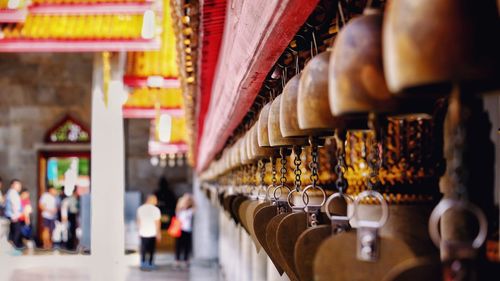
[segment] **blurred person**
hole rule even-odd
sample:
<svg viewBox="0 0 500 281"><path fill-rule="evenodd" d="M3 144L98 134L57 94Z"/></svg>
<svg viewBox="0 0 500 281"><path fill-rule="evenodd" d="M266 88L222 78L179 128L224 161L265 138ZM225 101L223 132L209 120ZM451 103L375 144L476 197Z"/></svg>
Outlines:
<svg viewBox="0 0 500 281"><path fill-rule="evenodd" d="M31 215L33 210L32 208L29 191L23 187L20 193L21 203L21 210L22 208L21 215L19 221L21 224L21 234L23 239L27 240L27 245L29 249L33 248L32 236Z"/></svg>
<svg viewBox="0 0 500 281"><path fill-rule="evenodd" d="M176 259L176 266L187 267L192 246L192 222L194 211L194 200L191 194L186 193L179 199L176 208L176 218L180 221L181 225L181 236L176 239L175 249Z"/></svg>
<svg viewBox="0 0 500 281"><path fill-rule="evenodd" d="M20 192L22 188L22 184L20 180L16 179L13 179L10 184L10 187L6 195L5 212L5 216L10 220L9 241L17 248L21 248L23 247L21 231L21 224L19 221L22 211Z"/></svg>
<svg viewBox="0 0 500 281"><path fill-rule="evenodd" d="M52 240L52 236L55 226L55 222L57 218L58 214L58 201L57 196L58 192L53 186L49 186L47 190L40 198L39 203L39 207L42 212L41 214L42 218L42 231L41 235L43 248L46 249L52 249L53 245Z"/></svg>
<svg viewBox="0 0 500 281"><path fill-rule="evenodd" d="M78 193L76 189L74 189L72 195L63 199L61 203L61 222L67 226L68 231L67 240L65 245L68 250L75 250L77 246L77 238L76 231L78 227L79 202L79 197Z"/></svg>
<svg viewBox="0 0 500 281"><path fill-rule="evenodd" d="M155 194L158 199L158 206L160 209L162 214L166 214L168 219L162 227L168 227L168 223L175 214L175 210L177 202L177 198L170 186L166 178L163 175L158 182L158 188Z"/></svg>
<svg viewBox="0 0 500 281"><path fill-rule="evenodd" d="M138 208L137 213L137 222L139 229L139 233L141 240L141 270L150 270L155 269L154 260L154 256L156 249L156 242L161 241L161 214L160 209L156 206L158 203L158 198L154 195L149 195L145 203ZM146 255L150 256L146 260Z"/></svg>

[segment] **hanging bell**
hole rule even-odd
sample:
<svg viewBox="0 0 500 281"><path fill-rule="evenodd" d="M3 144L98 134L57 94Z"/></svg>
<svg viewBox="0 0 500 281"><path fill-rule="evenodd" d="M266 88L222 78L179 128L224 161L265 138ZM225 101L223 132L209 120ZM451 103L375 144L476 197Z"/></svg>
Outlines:
<svg viewBox="0 0 500 281"><path fill-rule="evenodd" d="M500 25L497 11L495 7L495 0L472 1L468 0L399 0L389 2L384 21L383 38L384 68L389 88L393 93L414 92L420 87L426 87L424 91L429 92L431 86L445 86L455 81L481 82L482 86L498 81L499 73L499 31ZM446 93L450 92L449 87L445 87ZM433 87L438 90L443 88Z"/></svg>
<svg viewBox="0 0 500 281"><path fill-rule="evenodd" d="M381 31L382 27L382 16L379 10L367 8L362 16L353 19L340 31L330 58L329 73L329 99L331 111L334 116L362 114L369 112L389 112L395 110L396 104L387 87L383 72L382 59Z"/></svg>
<svg viewBox="0 0 500 281"><path fill-rule="evenodd" d="M255 162L255 158L253 154L252 153L251 139L252 135L250 129L246 132L246 133L244 137L245 139L245 146L248 163L249 164L251 164Z"/></svg>
<svg viewBox="0 0 500 281"><path fill-rule="evenodd" d="M341 120L332 116L329 103L327 102L328 98L328 71L331 52L325 51L312 58L303 69L300 80L296 107L297 111L299 129L308 130L311 135L321 136L322 135L333 135L333 129L341 126Z"/></svg>
<svg viewBox="0 0 500 281"><path fill-rule="evenodd" d="M242 165L246 165L251 163L250 159L248 158L247 149L247 140L246 136L247 136L246 134L242 136L239 141L239 150L241 162Z"/></svg>
<svg viewBox="0 0 500 281"><path fill-rule="evenodd" d="M308 142L307 138L289 138L283 137L280 127L281 127L280 123L280 105L282 96L280 95L272 102L268 117L268 132L270 145L273 147L292 146L297 145L302 146L307 144ZM283 121L289 122L289 120L285 120Z"/></svg>
<svg viewBox="0 0 500 281"><path fill-rule="evenodd" d="M250 130L250 139L251 153L254 159L256 160L263 159L267 159L272 156L276 156L276 150L271 148L263 147L260 146L258 140L258 123L256 123Z"/></svg>
<svg viewBox="0 0 500 281"><path fill-rule="evenodd" d="M315 132L311 130L302 130L299 126L297 105L298 99L299 86L301 78L301 74L299 73L290 79L285 86L281 95L280 102L280 109L279 113L280 123L280 130L283 137L303 137L311 135Z"/></svg>
<svg viewBox="0 0 500 281"><path fill-rule="evenodd" d="M269 132L268 123L269 113L271 106L272 101L263 107L260 113L257 125L258 145L261 147L271 147L269 140Z"/></svg>
<svg viewBox="0 0 500 281"><path fill-rule="evenodd" d="M224 174L228 172L229 172L230 168L230 149L225 149L223 153L221 165L221 170L220 174Z"/></svg>
<svg viewBox="0 0 500 281"><path fill-rule="evenodd" d="M231 168L234 169L240 166L241 164L241 156L239 150L239 141L237 141L232 147L232 157Z"/></svg>

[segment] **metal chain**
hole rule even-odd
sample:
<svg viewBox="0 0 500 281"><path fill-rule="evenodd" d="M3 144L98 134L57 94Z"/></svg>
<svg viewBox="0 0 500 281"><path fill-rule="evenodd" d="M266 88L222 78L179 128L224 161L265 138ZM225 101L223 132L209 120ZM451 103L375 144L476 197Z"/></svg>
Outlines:
<svg viewBox="0 0 500 281"><path fill-rule="evenodd" d="M287 166L287 161L285 155L284 148L282 148L280 149L281 169L281 176L280 181L282 186L284 187L286 184L287 179L286 177L287 171L286 164Z"/></svg>
<svg viewBox="0 0 500 281"><path fill-rule="evenodd" d="M337 151L337 164L335 168L335 172L337 175L336 185L338 192L343 193L347 190L348 183L344 175L346 169L345 158L344 152L342 148Z"/></svg>
<svg viewBox="0 0 500 281"><path fill-rule="evenodd" d="M233 179L234 183L234 187L236 191L237 186L239 186L241 178L240 177L240 168L237 168L235 171Z"/></svg>
<svg viewBox="0 0 500 281"><path fill-rule="evenodd" d="M275 187L277 186L277 177L276 162L276 158L275 160L272 156L270 159L272 168L272 186Z"/></svg>
<svg viewBox="0 0 500 281"><path fill-rule="evenodd" d="M256 167L254 163L253 162L250 166L250 180L249 184L253 187L257 186L256 185Z"/></svg>
<svg viewBox="0 0 500 281"><path fill-rule="evenodd" d="M244 190L245 192L244 187L246 186L247 182L247 166L242 166L241 173L241 182L239 186L240 192L241 194L241 190Z"/></svg>
<svg viewBox="0 0 500 281"><path fill-rule="evenodd" d="M316 186L319 180L318 169L319 171L318 152L318 146L315 144L311 143L311 152L312 160L309 164L309 167L311 171L310 181L311 179L312 186Z"/></svg>
<svg viewBox="0 0 500 281"><path fill-rule="evenodd" d="M285 148L280 148L281 169L281 176L280 180L281 184L280 189L283 190L284 188L287 189L286 184L287 179L286 177L287 173L287 169L286 164L287 166L287 160L285 156ZM278 209L278 211L277 209L278 214L283 214L288 212L288 204L287 202L275 197ZM273 196L276 196L276 192L275 195ZM282 196L277 196L280 197Z"/></svg>
<svg viewBox="0 0 500 281"><path fill-rule="evenodd" d="M336 131L334 138L337 145L337 149L336 153L337 161L336 165L334 169L337 176L336 185L338 192L342 194L346 191L348 187L348 183L344 175L347 169L345 159L345 143L343 143Z"/></svg>
<svg viewBox="0 0 500 281"><path fill-rule="evenodd" d="M302 148L300 147L295 147L293 148L295 156L294 161L294 166L295 181L294 186L295 184L295 190L298 192L300 192L301 184L302 186L301 179L302 172L300 168L302 162L300 157L302 150Z"/></svg>
<svg viewBox="0 0 500 281"><path fill-rule="evenodd" d="M241 167L239 168L235 171L234 183L235 181L234 188L234 189L236 192L241 184Z"/></svg>
<svg viewBox="0 0 500 281"><path fill-rule="evenodd" d="M235 172L233 171L231 171L228 176L228 185L231 185L229 186L234 187L236 185L235 178Z"/></svg>
<svg viewBox="0 0 500 281"><path fill-rule="evenodd" d="M379 144L376 142L374 142L371 148L370 155L368 158L368 163L370 170L370 174L368 178L368 182L367 183L368 189L373 190L377 189L379 186L380 181L379 176L379 171L381 166L382 160L380 157L380 153Z"/></svg>
<svg viewBox="0 0 500 281"><path fill-rule="evenodd" d="M467 193L466 183L468 180L469 174L467 170L463 168L464 164L463 159L464 159L464 155L466 139L466 134L467 130L463 124L459 124L455 129L453 133L453 140L449 146L448 150L451 151L452 159L448 160L446 173L450 179L450 183L454 186L453 191L453 196L460 199L467 199L468 194Z"/></svg>
<svg viewBox="0 0 500 281"><path fill-rule="evenodd" d="M259 174L260 178L259 179L259 184L262 186L264 186L265 174L266 171L265 166L263 160L259 160L258 163L258 168L260 173Z"/></svg>

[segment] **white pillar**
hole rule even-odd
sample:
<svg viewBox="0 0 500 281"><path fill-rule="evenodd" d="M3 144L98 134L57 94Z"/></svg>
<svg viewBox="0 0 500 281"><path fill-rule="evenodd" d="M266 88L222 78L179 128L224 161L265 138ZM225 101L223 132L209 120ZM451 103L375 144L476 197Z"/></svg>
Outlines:
<svg viewBox="0 0 500 281"><path fill-rule="evenodd" d="M252 252L252 281L263 281L267 279L267 255L266 255L264 250L262 249L258 254L254 246L251 250Z"/></svg>
<svg viewBox="0 0 500 281"><path fill-rule="evenodd" d="M219 249L220 264L222 268L222 272L226 277L226 280L228 275L227 262L227 250L228 246L227 231L227 220L224 214L222 207L219 210L219 230L220 234Z"/></svg>
<svg viewBox="0 0 500 281"><path fill-rule="evenodd" d="M287 273L282 273L284 274L280 276L279 273L273 263L269 257L267 259L267 281L290 281L290 280L286 274Z"/></svg>
<svg viewBox="0 0 500 281"><path fill-rule="evenodd" d="M246 268L248 272L247 281L252 281L253 277L253 264L252 256L253 248L253 244L251 240L251 238L247 232L245 232L246 248L246 262L247 260Z"/></svg>
<svg viewBox="0 0 500 281"><path fill-rule="evenodd" d="M197 208L199 211L194 215L193 250L194 259L211 262L216 262L219 257L218 253L219 233L219 218L217 209L214 207L202 191L200 187L200 181L196 175L193 176L193 193Z"/></svg>
<svg viewBox="0 0 500 281"><path fill-rule="evenodd" d="M125 233L124 220L124 137L122 112L123 92L122 74L125 57L123 53L114 55L111 59L111 79L108 90L108 103L106 107L103 97L103 77L102 73L103 67L102 55L100 53L95 55L92 96L92 115L91 172L91 210L92 214L91 235L91 251L93 267L93 280L125 280L124 237Z"/></svg>
<svg viewBox="0 0 500 281"><path fill-rule="evenodd" d="M239 232L237 228L233 219L232 218L230 219L231 231L232 244L233 246L231 248L233 252L231 256L234 257L232 260L234 263L231 269L234 272L232 273L233 279L230 280L241 280L239 274L240 276L241 254L240 256L241 251L240 244L240 237Z"/></svg>
<svg viewBox="0 0 500 281"><path fill-rule="evenodd" d="M242 226L239 227L240 241L240 251L241 259L240 261L241 275L239 280L246 281L250 281L251 279L251 269L249 265L250 265L251 261L251 255L249 244L249 238L247 234Z"/></svg>

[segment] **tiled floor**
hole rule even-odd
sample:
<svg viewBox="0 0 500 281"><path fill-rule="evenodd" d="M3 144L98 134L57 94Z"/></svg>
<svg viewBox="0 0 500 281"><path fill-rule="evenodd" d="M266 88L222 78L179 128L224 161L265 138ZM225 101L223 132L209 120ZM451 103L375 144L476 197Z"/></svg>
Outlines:
<svg viewBox="0 0 500 281"><path fill-rule="evenodd" d="M191 266L187 269L179 269L173 266L173 256L169 254L162 254L157 257L156 262L158 269L154 271L145 272L140 270L135 261L138 260L138 255L133 255L127 256L127 260L131 262L127 269L127 276L125 281L143 281L141 280L153 281L219 281L219 269L217 265L212 263L193 262ZM10 273L10 278L5 279L1 278L2 274L0 272L0 280L17 281L90 281L91 279L90 273L85 268L61 266L55 265L49 267L45 266L26 269L17 269ZM61 255L61 259L68 258Z"/></svg>
<svg viewBox="0 0 500 281"><path fill-rule="evenodd" d="M136 265L132 267L127 277L127 281L140 281L144 280L153 281L184 281L182 280L191 281L219 281L219 270L217 264L195 261L191 264L189 268L183 269L174 266L174 260L172 255L163 255L158 257L156 263L158 266L157 270L149 272L140 271Z"/></svg>

